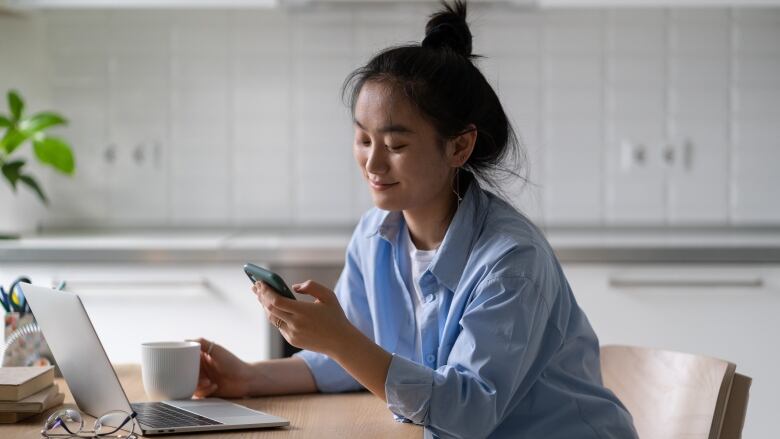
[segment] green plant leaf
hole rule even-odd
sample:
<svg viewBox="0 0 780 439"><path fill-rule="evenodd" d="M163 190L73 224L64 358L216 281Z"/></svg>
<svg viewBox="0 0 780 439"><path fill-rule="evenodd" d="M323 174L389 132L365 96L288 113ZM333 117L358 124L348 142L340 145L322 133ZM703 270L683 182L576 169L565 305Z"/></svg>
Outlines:
<svg viewBox="0 0 780 439"><path fill-rule="evenodd" d="M24 103L22 99L19 95L15 90L10 90L7 95L8 99L9 107L11 111L12 121L18 121L21 117L22 112L24 107Z"/></svg>
<svg viewBox="0 0 780 439"><path fill-rule="evenodd" d="M72 174L75 168L74 158L70 147L61 139L53 137L43 137L45 138L33 140L35 154L41 162L50 165L59 171L66 174Z"/></svg>
<svg viewBox="0 0 780 439"><path fill-rule="evenodd" d="M15 191L16 189L16 185L19 178L21 174L21 168L24 166L25 162L24 160L15 160L17 161L7 162L3 164L1 169L3 174L12 186Z"/></svg>
<svg viewBox="0 0 780 439"><path fill-rule="evenodd" d="M63 117L56 113L50 112L42 112L36 114L29 118L25 118L19 122L19 130L30 134L42 131L52 126L66 124L67 122Z"/></svg>
<svg viewBox="0 0 780 439"><path fill-rule="evenodd" d="M19 181L20 181L28 186L36 192L38 196L44 204L48 205L48 200L40 187L37 182L32 176L28 175L22 175L19 177Z"/></svg>
<svg viewBox="0 0 780 439"><path fill-rule="evenodd" d="M7 118L3 116L0 116L0 127L8 127L12 126L12 122Z"/></svg>
<svg viewBox="0 0 780 439"><path fill-rule="evenodd" d="M8 129L2 139L0 139L0 145L6 154L10 154L23 143L28 139L29 135L16 129L12 127Z"/></svg>

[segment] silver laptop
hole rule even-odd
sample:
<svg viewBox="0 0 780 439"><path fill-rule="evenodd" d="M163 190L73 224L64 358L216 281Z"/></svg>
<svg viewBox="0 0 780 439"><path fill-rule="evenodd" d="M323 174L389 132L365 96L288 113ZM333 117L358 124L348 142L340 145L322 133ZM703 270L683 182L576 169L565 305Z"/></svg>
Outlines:
<svg viewBox="0 0 780 439"><path fill-rule="evenodd" d="M114 409L137 413L137 423L143 435L288 426L290 422L285 419L254 410L216 398L196 400L180 400L130 404L112 367L79 297L74 293L21 283L21 290L29 304L79 409L96 417Z"/></svg>

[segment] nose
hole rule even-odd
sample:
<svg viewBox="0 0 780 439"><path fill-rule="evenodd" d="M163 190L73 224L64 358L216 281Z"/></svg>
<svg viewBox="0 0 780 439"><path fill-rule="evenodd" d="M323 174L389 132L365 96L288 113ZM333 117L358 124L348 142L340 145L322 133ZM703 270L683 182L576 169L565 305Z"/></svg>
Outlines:
<svg viewBox="0 0 780 439"><path fill-rule="evenodd" d="M386 172L388 168L384 151L386 149L381 146L374 144L369 150L365 166L366 172L370 174L382 174Z"/></svg>

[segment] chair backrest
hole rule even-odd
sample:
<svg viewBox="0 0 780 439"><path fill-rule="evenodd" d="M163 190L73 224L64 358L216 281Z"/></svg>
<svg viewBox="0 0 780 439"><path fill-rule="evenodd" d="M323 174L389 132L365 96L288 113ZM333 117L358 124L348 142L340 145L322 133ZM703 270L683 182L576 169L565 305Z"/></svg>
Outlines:
<svg viewBox="0 0 780 439"><path fill-rule="evenodd" d="M728 401L724 418L723 427L721 431L720 439L740 439L742 434L749 396L749 389L752 382L751 378L741 374L735 373Z"/></svg>
<svg viewBox="0 0 780 439"><path fill-rule="evenodd" d="M670 351L628 346L602 346L601 351L601 363L604 385L615 393L632 415L640 439L738 439L741 434L750 380L736 379L735 393L731 396L736 366L732 363L714 358ZM731 411L727 416L730 396L736 398ZM738 401L744 401L743 407L739 407Z"/></svg>

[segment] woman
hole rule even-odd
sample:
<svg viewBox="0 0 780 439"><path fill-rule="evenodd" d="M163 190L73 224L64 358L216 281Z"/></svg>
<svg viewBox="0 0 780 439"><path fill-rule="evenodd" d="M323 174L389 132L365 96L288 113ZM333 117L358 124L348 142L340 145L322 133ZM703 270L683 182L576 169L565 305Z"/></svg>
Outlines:
<svg viewBox="0 0 780 439"><path fill-rule="evenodd" d="M198 395L231 397L311 392L339 392L365 388L384 400L397 419L424 425L428 437L575 438L629 438L636 437L628 411L601 383L598 340L575 300L550 246L537 228L501 198L481 188L478 181L491 183L491 173L516 143L513 131L494 91L474 65L465 4L457 2L430 17L423 44L386 49L345 81L355 125L354 156L368 183L376 207L362 217L349 243L344 269L334 291L312 281L292 286L295 291L315 297L315 302L294 301L279 296L260 282L251 287L270 319L290 344L304 349L291 358L247 364L215 344L201 339L203 353Z"/></svg>

